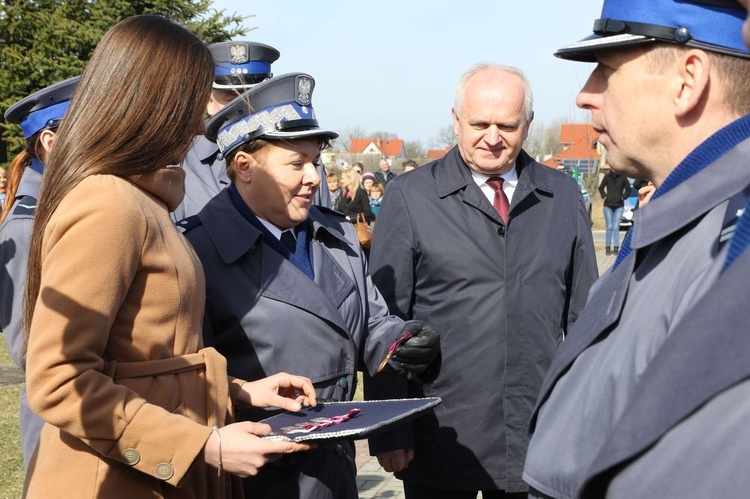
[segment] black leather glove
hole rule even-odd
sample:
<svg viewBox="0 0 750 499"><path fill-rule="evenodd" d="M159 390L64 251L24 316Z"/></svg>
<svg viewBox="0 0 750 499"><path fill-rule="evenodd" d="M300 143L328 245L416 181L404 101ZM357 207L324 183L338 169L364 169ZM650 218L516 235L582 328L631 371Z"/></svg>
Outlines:
<svg viewBox="0 0 750 499"><path fill-rule="evenodd" d="M440 337L430 324L416 320L405 322L398 341L401 341L395 349L393 353L392 360L399 364L403 369L415 373L422 373L437 359L440 352ZM402 341L400 340L407 334L408 338Z"/></svg>

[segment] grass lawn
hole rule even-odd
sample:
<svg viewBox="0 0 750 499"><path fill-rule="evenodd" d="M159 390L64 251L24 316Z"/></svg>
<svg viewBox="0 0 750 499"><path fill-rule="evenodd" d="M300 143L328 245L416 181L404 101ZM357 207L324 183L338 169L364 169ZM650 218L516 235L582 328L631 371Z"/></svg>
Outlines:
<svg viewBox="0 0 750 499"><path fill-rule="evenodd" d="M19 400L22 384L0 387L0 499L16 499L21 497L24 477L22 456L18 424ZM0 364L14 364L8 353L5 342L0 341Z"/></svg>

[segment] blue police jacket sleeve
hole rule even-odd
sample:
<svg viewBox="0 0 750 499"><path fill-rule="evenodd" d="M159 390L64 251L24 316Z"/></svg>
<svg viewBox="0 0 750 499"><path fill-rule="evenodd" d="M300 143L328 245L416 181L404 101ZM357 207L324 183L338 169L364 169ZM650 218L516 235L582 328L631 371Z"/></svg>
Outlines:
<svg viewBox="0 0 750 499"><path fill-rule="evenodd" d="M22 325L24 284L26 279L26 271L28 248L33 222L32 218L23 218L19 219L8 217L0 229L0 293L0 326L10 354L17 366L23 368L25 363L22 357L22 346L24 339L24 330Z"/></svg>

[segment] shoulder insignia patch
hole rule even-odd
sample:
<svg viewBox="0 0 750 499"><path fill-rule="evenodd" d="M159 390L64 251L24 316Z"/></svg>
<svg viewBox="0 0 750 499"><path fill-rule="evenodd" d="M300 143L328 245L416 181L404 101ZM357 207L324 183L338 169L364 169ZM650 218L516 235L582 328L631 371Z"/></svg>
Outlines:
<svg viewBox="0 0 750 499"><path fill-rule="evenodd" d="M201 220L197 215L193 215L182 220L176 223L177 228L182 234L202 224Z"/></svg>
<svg viewBox="0 0 750 499"><path fill-rule="evenodd" d="M15 207L12 212L13 215L19 215L32 216L34 215L37 202L37 199L32 196L27 195L21 197L18 199Z"/></svg>

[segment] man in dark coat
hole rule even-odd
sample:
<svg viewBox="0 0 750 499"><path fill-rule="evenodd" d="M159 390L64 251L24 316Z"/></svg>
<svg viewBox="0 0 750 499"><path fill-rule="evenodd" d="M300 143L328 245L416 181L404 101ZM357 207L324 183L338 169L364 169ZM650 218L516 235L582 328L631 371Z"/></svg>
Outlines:
<svg viewBox="0 0 750 499"><path fill-rule="evenodd" d="M443 158L392 181L381 207L372 245L371 268L374 282L385 298L391 311L403 318L430 321L441 331L442 365L438 379L427 385L366 380L365 397L440 396L443 401L432 417L421 418L403 432L370 441L370 448L387 471L398 471L408 499L475 497L481 489L485 498L526 496L521 474L527 445L526 426L539 388L556 347L586 301L589 287L598 275L589 221L577 183L563 173L538 164L521 149L533 117L531 91L521 71L500 65L478 65L467 72L458 84L452 116L459 143Z"/></svg>

